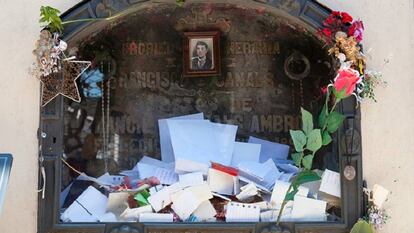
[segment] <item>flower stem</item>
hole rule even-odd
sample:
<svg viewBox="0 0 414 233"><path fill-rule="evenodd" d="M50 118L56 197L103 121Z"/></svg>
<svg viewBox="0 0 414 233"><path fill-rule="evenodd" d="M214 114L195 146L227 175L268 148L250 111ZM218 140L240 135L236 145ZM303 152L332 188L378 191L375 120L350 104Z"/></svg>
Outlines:
<svg viewBox="0 0 414 233"><path fill-rule="evenodd" d="M109 17L103 18L94 18L80 19L64 21L63 20L62 25L73 23L83 22L98 21L109 21L114 19L122 15L123 14L116 14L114 15Z"/></svg>
<svg viewBox="0 0 414 233"><path fill-rule="evenodd" d="M296 178L294 178L294 179L291 183L287 191L286 190L285 198L282 203L281 208L279 212L278 217L276 223L276 225L279 225L280 223L281 217L286 204L287 204L288 200L287 202L286 197L291 190L293 186L293 184Z"/></svg>

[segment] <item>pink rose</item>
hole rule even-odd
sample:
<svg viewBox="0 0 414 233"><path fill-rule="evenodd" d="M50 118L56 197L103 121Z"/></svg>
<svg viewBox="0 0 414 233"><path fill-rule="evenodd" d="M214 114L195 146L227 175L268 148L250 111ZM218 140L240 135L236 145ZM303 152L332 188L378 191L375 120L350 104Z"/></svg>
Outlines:
<svg viewBox="0 0 414 233"><path fill-rule="evenodd" d="M360 82L361 80L358 71L355 70L350 68L346 68L344 69L340 69L333 85L335 89L338 94L342 92L345 88L345 92L342 96L337 96L337 98L344 98L350 96L356 88L356 84Z"/></svg>

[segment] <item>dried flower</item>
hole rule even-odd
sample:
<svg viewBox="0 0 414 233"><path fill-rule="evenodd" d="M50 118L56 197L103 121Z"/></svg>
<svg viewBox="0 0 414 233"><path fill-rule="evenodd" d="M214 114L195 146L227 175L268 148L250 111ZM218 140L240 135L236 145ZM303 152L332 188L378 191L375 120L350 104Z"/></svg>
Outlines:
<svg viewBox="0 0 414 233"><path fill-rule="evenodd" d="M386 213L384 209L377 208L375 205L373 205L369 208L368 209L368 217L367 222L368 220L369 224L373 226L375 230L379 230L383 229L384 225L386 224L388 219L390 218L388 214Z"/></svg>
<svg viewBox="0 0 414 233"><path fill-rule="evenodd" d="M59 72L61 68L59 65L59 57L62 51L62 49L66 49L67 45L63 42L58 44L57 41L58 35L52 35L48 30L43 30L40 34L39 39L36 43L35 50L33 50L33 53L36 57L36 61L33 65L32 74L38 78L43 76L45 77L51 74Z"/></svg>

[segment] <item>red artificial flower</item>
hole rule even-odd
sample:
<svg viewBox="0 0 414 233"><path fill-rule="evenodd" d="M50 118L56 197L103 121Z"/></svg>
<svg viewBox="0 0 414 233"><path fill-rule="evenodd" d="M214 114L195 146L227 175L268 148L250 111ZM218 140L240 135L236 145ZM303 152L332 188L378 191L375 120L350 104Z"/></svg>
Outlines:
<svg viewBox="0 0 414 233"><path fill-rule="evenodd" d="M336 17L337 18L341 17L341 12L337 11L332 11L331 14L332 17Z"/></svg>
<svg viewBox="0 0 414 233"><path fill-rule="evenodd" d="M357 42L361 42L363 38L363 34L364 28L363 22L361 20L357 20L356 22L355 20L349 28L348 32L348 36L353 36L356 40Z"/></svg>
<svg viewBox="0 0 414 233"><path fill-rule="evenodd" d="M332 34L332 31L330 29L326 28L325 27L322 31L323 35L327 37L331 38Z"/></svg>
<svg viewBox="0 0 414 233"><path fill-rule="evenodd" d="M344 69L340 69L336 78L335 77L334 87L337 93L338 93L342 92L345 88L345 91L344 96L340 96L339 98L342 98L350 96L356 88L356 84L360 82L361 80L359 73L355 70L350 68L346 68Z"/></svg>
<svg viewBox="0 0 414 233"><path fill-rule="evenodd" d="M343 24L349 24L347 23L351 24L353 20L353 19L349 14L345 12L341 12L341 19Z"/></svg>
<svg viewBox="0 0 414 233"><path fill-rule="evenodd" d="M321 87L321 91L324 96L327 92L328 90L328 88L326 85L325 87Z"/></svg>

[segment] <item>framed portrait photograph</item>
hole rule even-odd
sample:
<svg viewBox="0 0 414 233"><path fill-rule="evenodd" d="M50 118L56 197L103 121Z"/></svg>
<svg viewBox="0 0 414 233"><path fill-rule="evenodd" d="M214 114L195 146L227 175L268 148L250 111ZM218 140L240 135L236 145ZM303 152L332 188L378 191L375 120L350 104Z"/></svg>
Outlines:
<svg viewBox="0 0 414 233"><path fill-rule="evenodd" d="M201 77L216 76L221 74L220 47L220 31L210 31L206 32L184 32L183 51L183 77Z"/></svg>

